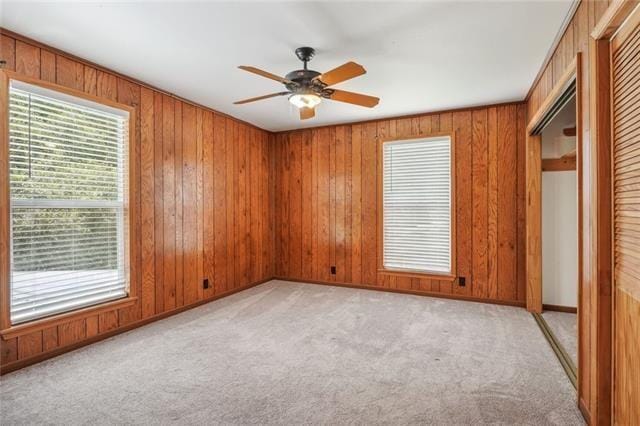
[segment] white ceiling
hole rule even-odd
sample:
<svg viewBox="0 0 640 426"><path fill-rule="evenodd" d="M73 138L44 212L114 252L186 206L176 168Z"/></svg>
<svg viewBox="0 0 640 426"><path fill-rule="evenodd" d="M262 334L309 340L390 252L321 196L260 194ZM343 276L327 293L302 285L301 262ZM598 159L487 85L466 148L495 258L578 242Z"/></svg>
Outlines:
<svg viewBox="0 0 640 426"><path fill-rule="evenodd" d="M34 2L1 0L0 24L4 27L188 99L273 131L371 119L523 99L544 59L571 5L571 0L544 1L452 2L224 2ZM236 100L280 91L284 88L278 83L237 69L237 65L252 65L279 75L301 67L292 50L303 45L313 46L318 51L309 68L323 72L352 59L366 67L368 74L337 85L341 89L379 96L382 100L374 110L326 100L321 104L314 119L300 122L297 113L284 97L238 106L231 104Z"/></svg>

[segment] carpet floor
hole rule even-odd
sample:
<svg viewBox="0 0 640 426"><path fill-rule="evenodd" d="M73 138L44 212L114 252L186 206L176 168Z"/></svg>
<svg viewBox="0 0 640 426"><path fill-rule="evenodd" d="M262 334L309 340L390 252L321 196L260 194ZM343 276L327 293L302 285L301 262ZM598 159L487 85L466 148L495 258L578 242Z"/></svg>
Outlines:
<svg viewBox="0 0 640 426"><path fill-rule="evenodd" d="M4 376L0 380L1 421L3 425L24 424L389 424L545 424L572 425L585 424L575 404L575 391L531 315L519 308L408 295L278 281L273 281Z"/></svg>

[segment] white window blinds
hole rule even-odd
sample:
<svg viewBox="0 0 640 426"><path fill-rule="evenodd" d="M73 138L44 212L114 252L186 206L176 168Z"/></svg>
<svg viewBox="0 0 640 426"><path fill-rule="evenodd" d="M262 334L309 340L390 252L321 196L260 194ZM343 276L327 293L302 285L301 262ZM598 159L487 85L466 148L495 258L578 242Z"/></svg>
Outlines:
<svg viewBox="0 0 640 426"><path fill-rule="evenodd" d="M451 273L451 140L449 136L432 138L389 142L383 143L383 263L385 269L440 273Z"/></svg>
<svg viewBox="0 0 640 426"><path fill-rule="evenodd" d="M13 80L10 89L9 118L10 150L11 238L11 269L10 273L11 321L15 324L123 297L127 295L127 272L125 266L125 255L127 174L128 112Z"/></svg>

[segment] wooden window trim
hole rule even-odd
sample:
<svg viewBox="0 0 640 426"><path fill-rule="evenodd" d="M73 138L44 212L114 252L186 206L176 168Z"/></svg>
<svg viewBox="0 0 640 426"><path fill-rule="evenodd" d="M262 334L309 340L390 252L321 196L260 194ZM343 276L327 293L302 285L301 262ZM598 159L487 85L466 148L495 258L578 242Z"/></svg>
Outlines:
<svg viewBox="0 0 640 426"><path fill-rule="evenodd" d="M69 321L92 314L133 305L137 301L136 286L134 282L137 272L137 265L131 261L131 248L135 246L135 240L137 233L135 221L136 213L135 194L137 190L135 168L130 166L135 158L136 134L136 111L134 107L45 81L24 76L12 71L0 70L0 170L4 170L0 175L0 334L4 340L38 329ZM128 164L129 186L125 206L126 217L129 228L127 237L124 242L125 246L125 270L127 275L128 295L123 298L58 314L12 326L10 318L10 213L9 130L9 87L12 80L29 84L125 111L129 113Z"/></svg>
<svg viewBox="0 0 640 426"><path fill-rule="evenodd" d="M443 280L444 281L453 281L457 278L456 265L457 228L456 225L456 205L455 158L456 147L455 131L449 132L434 132L417 136L403 137L381 138L377 140L378 145L377 178L377 241L378 251L377 255L378 273L382 274L417 278ZM383 258L384 248L384 239L383 182L383 152L384 144L388 142L405 141L434 138L439 137L449 137L451 142L451 204L450 208L451 234L450 246L451 260L451 270L447 273L441 273L430 271L404 270L384 268Z"/></svg>
<svg viewBox="0 0 640 426"><path fill-rule="evenodd" d="M129 296L117 300L105 302L100 304L74 310L58 314L48 317L37 319L9 327L0 331L2 338L6 340L21 336L35 331L80 319L106 312L125 308L134 305L137 301L137 297L133 296Z"/></svg>
<svg viewBox="0 0 640 426"><path fill-rule="evenodd" d="M440 274L435 273L431 272L423 272L411 270L387 269L378 269L378 273L383 275L414 278L435 280L451 282L455 281L457 278L457 276L450 273Z"/></svg>

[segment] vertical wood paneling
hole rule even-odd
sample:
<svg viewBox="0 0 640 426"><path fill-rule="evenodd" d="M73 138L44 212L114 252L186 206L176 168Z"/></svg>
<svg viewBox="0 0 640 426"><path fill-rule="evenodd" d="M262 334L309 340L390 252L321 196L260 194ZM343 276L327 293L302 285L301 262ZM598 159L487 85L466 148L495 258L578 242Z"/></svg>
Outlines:
<svg viewBox="0 0 640 426"><path fill-rule="evenodd" d="M203 224L203 279L209 279L209 288L203 290L203 297L207 298L214 294L216 286L215 279L214 261L215 245L214 218L214 154L214 118L212 113L207 111L203 113L202 132L203 142L202 149L202 190Z"/></svg>
<svg viewBox="0 0 640 426"><path fill-rule="evenodd" d="M58 328L55 326L47 328L43 329L43 351L46 352L54 349L59 346L58 339Z"/></svg>
<svg viewBox="0 0 640 426"><path fill-rule="evenodd" d="M526 297L526 272L525 268L526 264L526 250L525 246L526 242L525 233L526 225L525 210L525 195L526 191L525 182L525 159L526 153L525 149L526 125L526 106L524 104L517 106L517 115L516 136L517 146L516 150L517 162L517 196L516 200L517 216L517 222L516 226L517 232L516 246L517 258L517 274L516 278L517 284L517 300L521 301L525 301Z"/></svg>
<svg viewBox="0 0 640 426"><path fill-rule="evenodd" d="M329 278L331 281L335 281L336 277L333 271L336 264L336 149L337 127L332 129L332 136L329 142L329 200L329 257L330 273Z"/></svg>
<svg viewBox="0 0 640 426"><path fill-rule="evenodd" d="M164 226L163 193L163 120L163 106L162 95L156 92L154 95L154 215L155 257L155 295L156 313L164 312L164 292L163 288L164 276L163 267L164 263L163 254L164 256L163 233Z"/></svg>
<svg viewBox="0 0 640 426"><path fill-rule="evenodd" d="M344 213L344 257L345 255L344 263L345 273L343 282L352 282L352 200L352 130L350 125L345 130L344 153L344 172L345 184Z"/></svg>
<svg viewBox="0 0 640 426"><path fill-rule="evenodd" d="M175 226L175 307L180 307L184 305L184 246L184 238L183 225L184 221L183 208L183 106L182 102L176 100L174 111L174 126L175 154L174 158L175 162L175 207L176 211Z"/></svg>
<svg viewBox="0 0 640 426"><path fill-rule="evenodd" d="M175 193L175 176L174 105L174 100L166 95L162 95L162 109L163 123L162 132L163 148L162 152L163 156L163 190L162 194L163 204L163 255L162 259L163 267L163 301L164 310L169 310L175 308L175 225L176 218Z"/></svg>
<svg viewBox="0 0 640 426"><path fill-rule="evenodd" d="M308 197L310 195L314 193L312 185L313 181L313 147L310 133L306 131L302 133L302 149L301 170L302 174L301 179L301 194L306 197L301 204L301 228L302 272L302 277L313 277L313 260L315 254L313 250L313 206Z"/></svg>
<svg viewBox="0 0 640 426"><path fill-rule="evenodd" d="M362 283L362 125L354 125L352 128L352 142L351 193L351 200L352 204L351 219L351 264L352 282L357 283Z"/></svg>
<svg viewBox="0 0 640 426"><path fill-rule="evenodd" d="M90 315L84 318L48 327L8 340L0 339L1 361L2 366L60 348L80 343L87 338L113 331L139 319L149 318L208 297L272 277L274 249L271 245L274 230L271 218L273 198L270 194L275 183L271 171L276 159L270 148L271 136L263 131L129 81L91 65L5 35L0 35L1 53L7 69L135 107L137 119L134 150L128 166L133 182L132 221L136 230L131 249L132 274L131 285L136 286L138 299L132 307ZM210 278L211 289L204 295L201 279Z"/></svg>
<svg viewBox="0 0 640 426"><path fill-rule="evenodd" d="M43 351L43 345L42 332L43 331L39 330L34 332L20 336L18 338L18 357L22 359L37 355Z"/></svg>
<svg viewBox="0 0 640 426"><path fill-rule="evenodd" d="M313 279L320 279L320 273L318 265L319 251L319 234L318 230L319 214L318 182L319 168L319 132L312 132L312 177L311 208L312 212L311 229L312 250L313 254L312 264L312 275ZM274 185L274 191L276 194L280 193L279 186L280 180L278 179L281 175L276 175L276 182ZM280 161L277 156L275 162ZM274 207L278 209L278 203ZM279 198L281 202L283 200Z"/></svg>
<svg viewBox="0 0 640 426"><path fill-rule="evenodd" d="M85 92L93 95L97 95L97 71L94 67L86 66L84 68L84 90Z"/></svg>
<svg viewBox="0 0 640 426"><path fill-rule="evenodd" d="M497 115L497 107L491 107L488 111L488 205L487 221L488 221L487 246L488 253L487 258L488 278L487 287L487 293L489 298L494 299L498 298L498 266L499 262L498 253L498 139L497 130L498 126Z"/></svg>
<svg viewBox="0 0 640 426"><path fill-rule="evenodd" d="M214 158L217 159L217 165L214 169L214 221L215 243L215 281L216 291L223 292L228 289L227 274L227 220L226 185L227 171L225 166L227 157L226 130L226 118L217 114L214 117Z"/></svg>
<svg viewBox="0 0 640 426"><path fill-rule="evenodd" d="M454 293L465 295L472 295L474 283L472 278L473 254L473 185L472 174L473 170L472 117L472 111L461 111L453 114L453 128L455 132L455 140L456 146L455 161L456 211L456 245L457 275L462 277L469 278L465 287L453 286ZM503 141L508 144L513 144L514 140L508 140Z"/></svg>
<svg viewBox="0 0 640 426"><path fill-rule="evenodd" d="M524 169L524 160L518 158L519 143L523 143L525 121L518 113L525 114L524 103L499 106L350 125L331 126L276 134L273 152L276 172L273 198L277 224L274 236L278 244L277 277L373 286L395 289L451 294L467 297L522 303L525 295L518 292L518 253L524 253L524 238L518 238L518 212L523 212L524 197L518 191L518 169ZM391 275L378 271L377 256L379 243L377 202L378 144L380 140L407 138L452 130L456 137L456 161L454 168L456 179L455 203L457 274L467 279L465 288L450 279L412 278ZM335 276L330 273L330 266L336 266ZM504 278L505 283L499 286L499 276Z"/></svg>
<svg viewBox="0 0 640 426"><path fill-rule="evenodd" d="M59 346L65 346L73 344L86 338L86 319L79 319L58 326Z"/></svg>
<svg viewBox="0 0 640 426"><path fill-rule="evenodd" d="M203 187L204 183L203 158L204 136L204 115L205 111L198 109L196 111L196 151L195 155L196 203L196 213L197 217L196 222L197 227L196 238L197 247L196 251L197 255L196 268L197 273L196 278L197 299L200 300L204 298L204 290L203 286L205 261L204 256L204 191Z"/></svg>
<svg viewBox="0 0 640 426"><path fill-rule="evenodd" d="M46 50L41 50L41 73L40 78L45 81L55 83L56 79L56 55Z"/></svg>
<svg viewBox="0 0 640 426"><path fill-rule="evenodd" d="M262 211L262 227L262 256L261 261L263 266L262 271L262 277L273 277L273 254L272 245L274 241L272 224L273 210L276 208L271 204L273 199L272 195L272 180L273 180L271 164L271 136L260 131L261 169L262 176L261 183Z"/></svg>
<svg viewBox="0 0 640 426"><path fill-rule="evenodd" d="M13 71L16 70L16 43L15 39L9 37L4 35L0 35L0 50L1 58L5 63L4 67L9 70Z"/></svg>
<svg viewBox="0 0 640 426"><path fill-rule="evenodd" d="M340 126L336 128L335 145L335 153L334 158L335 164L334 171L335 175L334 182L334 201L335 205L334 210L334 264L336 268L335 280L339 282L346 282L346 277L345 234L346 230L345 221L345 140L349 130L347 126Z"/></svg>
<svg viewBox="0 0 640 426"><path fill-rule="evenodd" d="M6 339L0 339L0 362L4 365L9 364L18 360L18 342L17 344L18 338ZM57 334L57 328L56 331Z"/></svg>
<svg viewBox="0 0 640 426"><path fill-rule="evenodd" d="M515 300L517 291L516 278L517 261L516 256L516 201L517 193L516 188L517 136L515 127L517 123L516 107L513 105L498 107L498 156L500 160L498 164L498 257L498 298L504 300Z"/></svg>
<svg viewBox="0 0 640 426"><path fill-rule="evenodd" d="M23 42L17 41L15 45L15 54L16 60L15 69L18 73L35 78L40 78L40 50L39 48Z"/></svg>
<svg viewBox="0 0 640 426"><path fill-rule="evenodd" d="M86 320L86 336L87 338L92 337L98 334L99 334L99 315L95 315L88 317Z"/></svg>
<svg viewBox="0 0 640 426"><path fill-rule="evenodd" d="M250 144L248 169L249 175L249 198L248 217L249 223L248 232L250 245L249 276L249 281L253 281L258 279L259 273L261 267L258 254L261 250L260 243L260 218L262 214L267 213L260 208L259 195L260 186L259 179L259 171L260 155L258 149L257 131L250 128Z"/></svg>
<svg viewBox="0 0 640 426"><path fill-rule="evenodd" d="M318 207L318 255L317 264L318 278L324 281L331 281L330 268L330 247L331 243L330 228L330 221L331 217L330 212L330 150L333 133L329 128L320 129L320 136L318 142L318 185L317 189Z"/></svg>
<svg viewBox="0 0 640 426"><path fill-rule="evenodd" d="M115 75L101 71L97 71L96 84L97 92L98 96L115 101L117 98L117 78Z"/></svg>
<svg viewBox="0 0 640 426"><path fill-rule="evenodd" d="M488 298L488 168L487 109L473 111L472 116L473 125L472 142L472 196L473 200L472 211L472 244L473 250L472 273L473 288L472 295L481 298Z"/></svg>
<svg viewBox="0 0 640 426"><path fill-rule="evenodd" d="M247 264L246 257L246 251L247 247L244 235L246 223L246 142L245 138L246 132L244 126L240 125L236 127L235 139L236 143L236 148L234 152L236 171L234 183L235 191L235 227L234 232L236 236L235 257L235 275L237 280L243 281L245 277Z"/></svg>
<svg viewBox="0 0 640 426"><path fill-rule="evenodd" d="M368 123L363 126L362 139L362 189L362 283L369 285L375 285L377 280L377 179L377 127L376 123Z"/></svg>
<svg viewBox="0 0 640 426"><path fill-rule="evenodd" d="M289 231L288 245L289 265L288 276L295 278L302 278L302 234L301 230L302 196L302 154L301 156L303 145L301 132L297 132L290 136L290 142L287 147L288 151L288 161L290 173L289 185L289 194L290 206L288 223Z"/></svg>
<svg viewBox="0 0 640 426"><path fill-rule="evenodd" d="M99 315L99 322L98 326L99 330L99 333L104 333L116 329L118 326L118 317L116 311L110 311Z"/></svg>
<svg viewBox="0 0 640 426"><path fill-rule="evenodd" d="M183 263L184 267L183 292L184 303L188 305L195 302L199 299L199 291L200 284L198 274L198 220L197 197L197 158L196 154L197 146L197 113L195 108L185 104L183 108L183 121L182 125L183 135L183 204L184 208L183 215Z"/></svg>
<svg viewBox="0 0 640 426"><path fill-rule="evenodd" d="M56 55L56 83L66 87L82 91L83 87L84 70L83 65L77 62L60 55Z"/></svg>
<svg viewBox="0 0 640 426"><path fill-rule="evenodd" d="M226 159L225 163L226 173L226 198L227 212L226 216L227 228L227 253L226 260L227 270L226 274L227 282L227 289L234 289L237 285L237 278L235 274L235 264L236 260L235 251L236 240L235 235L235 218L236 214L235 205L235 192L234 187L236 170L234 158L235 158L237 130L238 125L234 120L226 119L225 131L226 135Z"/></svg>

